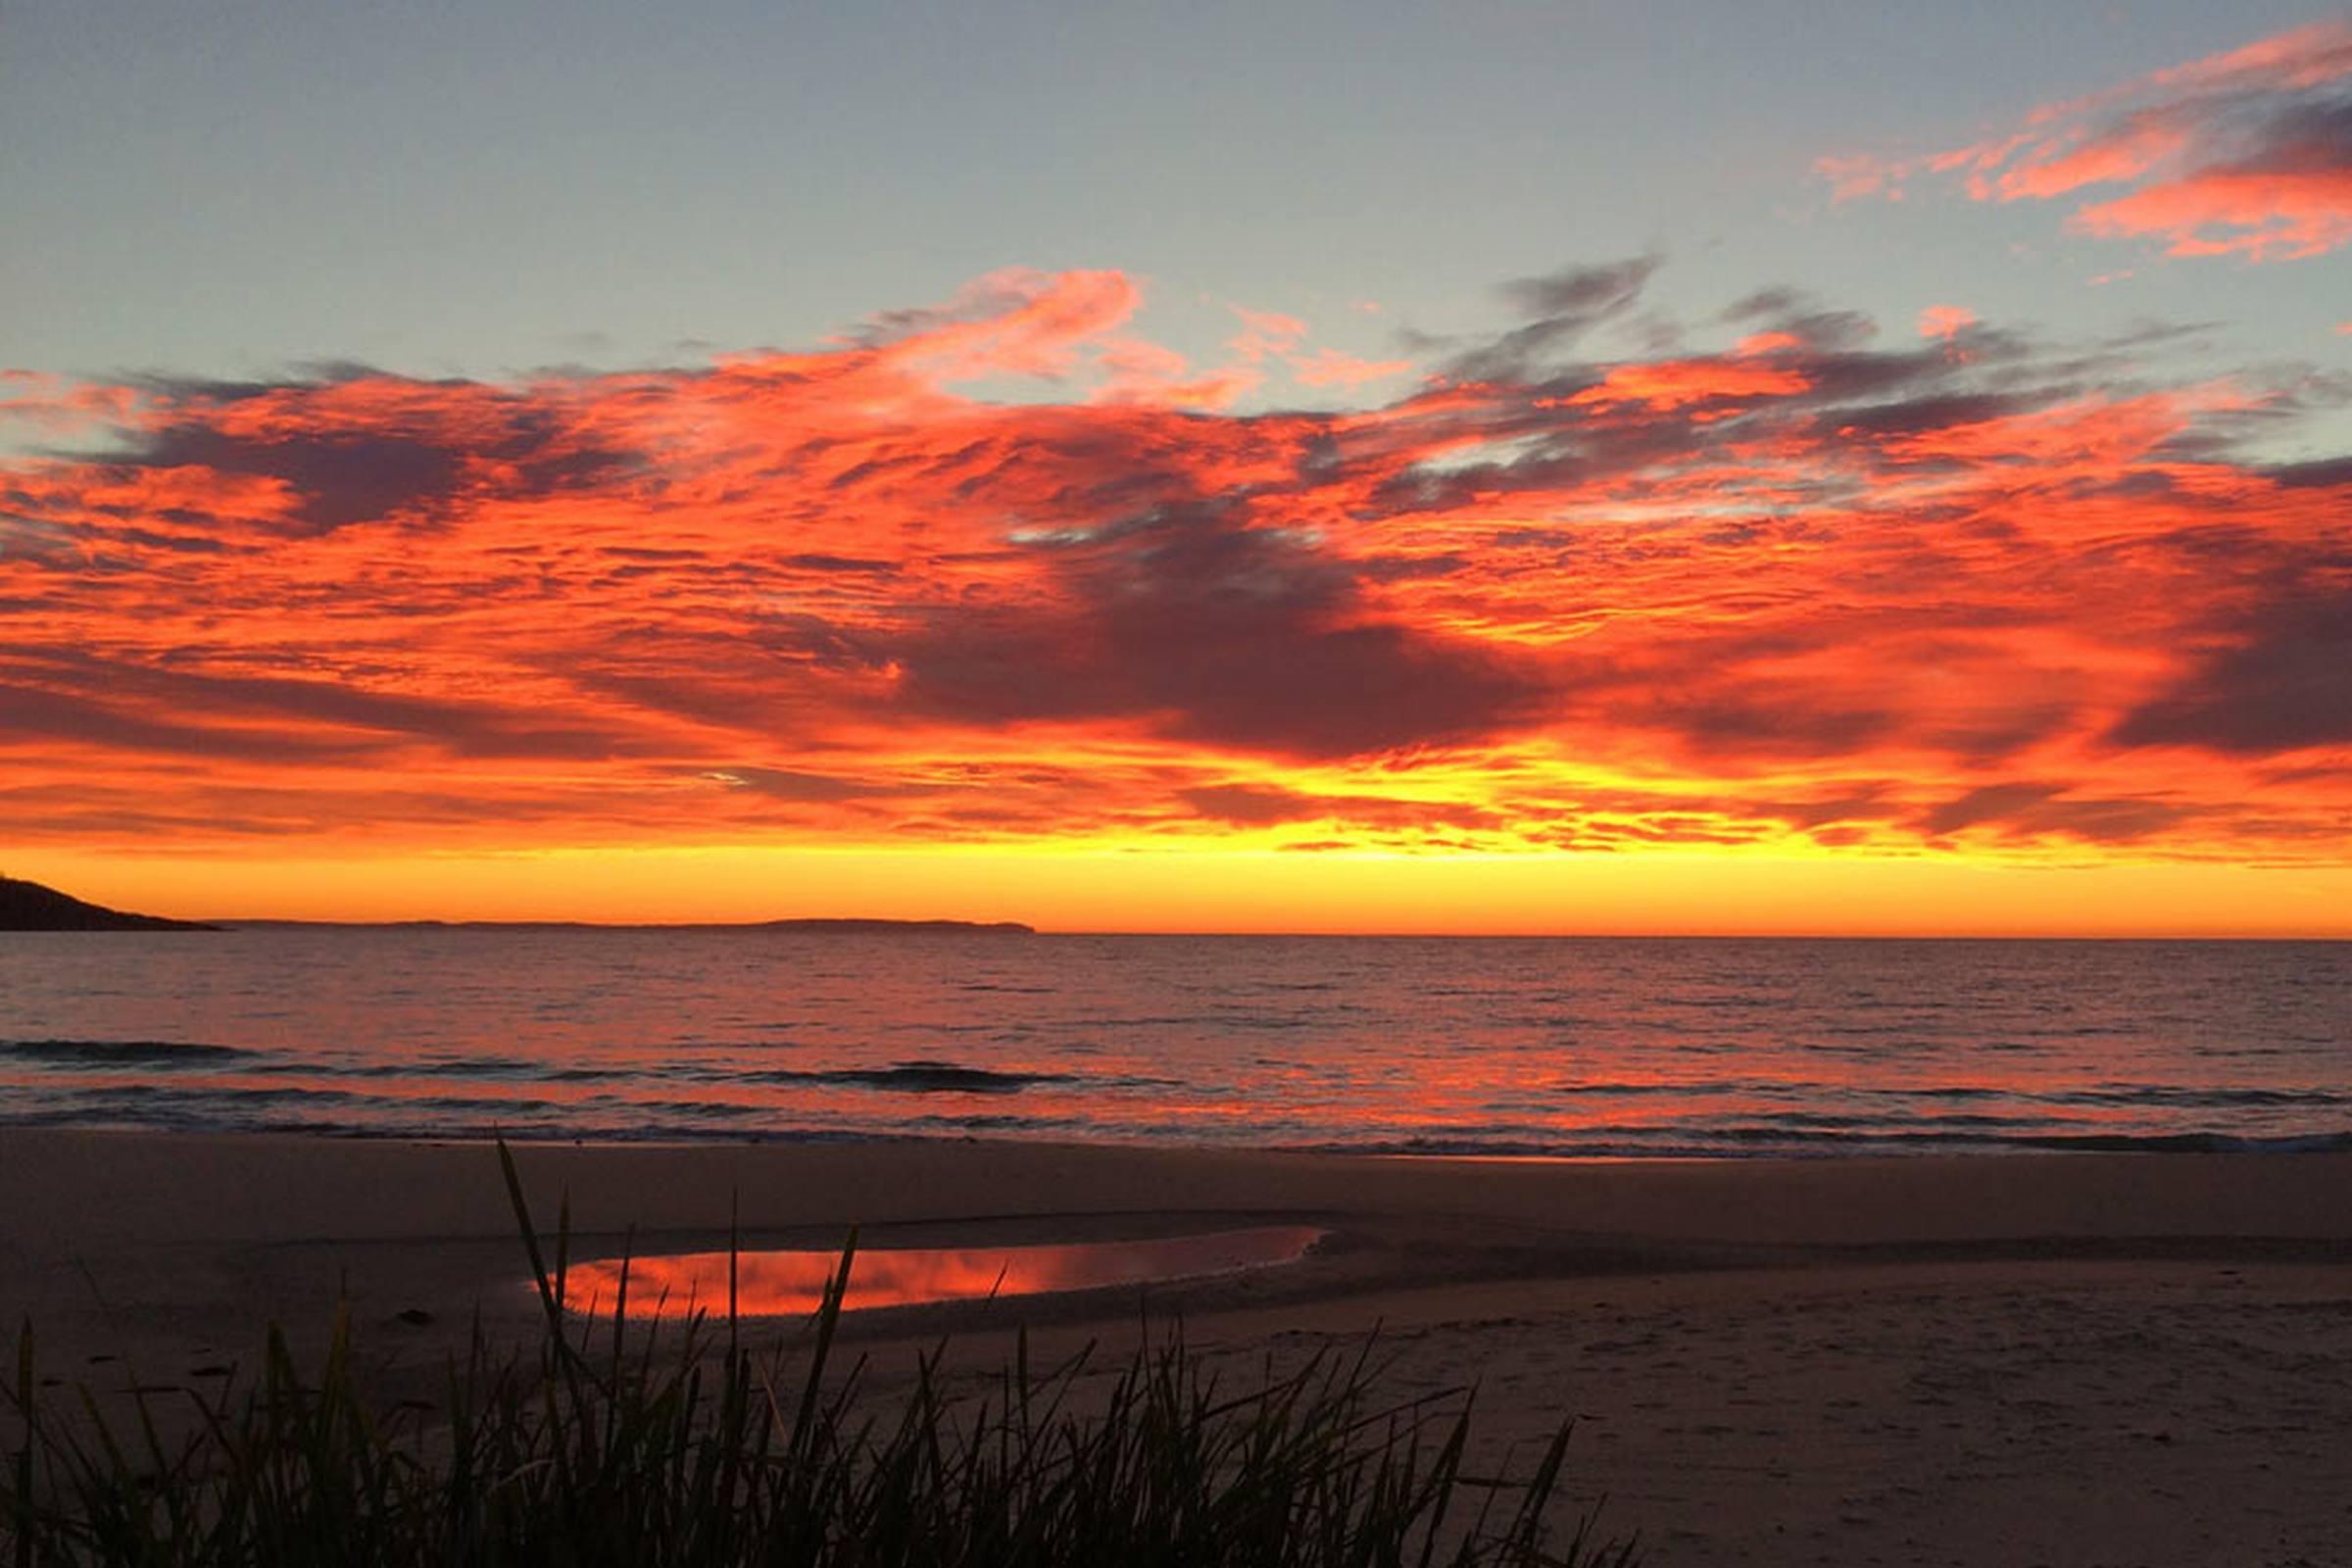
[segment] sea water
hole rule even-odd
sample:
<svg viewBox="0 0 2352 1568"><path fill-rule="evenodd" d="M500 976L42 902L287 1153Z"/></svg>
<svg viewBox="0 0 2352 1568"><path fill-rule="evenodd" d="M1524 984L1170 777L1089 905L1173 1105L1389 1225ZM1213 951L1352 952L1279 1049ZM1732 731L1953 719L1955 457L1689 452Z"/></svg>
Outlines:
<svg viewBox="0 0 2352 1568"><path fill-rule="evenodd" d="M0 935L0 1124L592 1140L978 1137L1450 1153L1591 1156L2352 1147L2352 944L1717 939L1439 939L825 933L740 929L251 926L216 932Z"/></svg>

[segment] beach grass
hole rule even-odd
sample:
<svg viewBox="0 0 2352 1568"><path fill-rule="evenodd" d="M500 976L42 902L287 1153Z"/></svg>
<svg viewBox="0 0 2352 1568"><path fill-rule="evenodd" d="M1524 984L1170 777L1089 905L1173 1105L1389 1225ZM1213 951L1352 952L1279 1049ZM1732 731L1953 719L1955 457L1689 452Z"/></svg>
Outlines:
<svg viewBox="0 0 2352 1568"><path fill-rule="evenodd" d="M624 1296L591 1322L568 1310L569 1205L547 1245L533 1225L511 1155L499 1150L545 1321L535 1344L500 1347L475 1326L466 1353L449 1357L436 1399L374 1395L347 1312L338 1314L320 1365L306 1374L282 1332L270 1331L257 1373L168 1413L139 1394L126 1419L84 1391L66 1398L43 1393L28 1324L1 1406L13 1427L0 1493L0 1565L632 1565L804 1564L886 1568L1231 1565L1250 1568L1624 1568L1634 1544L1599 1541L1590 1515L1554 1531L1568 1426L1514 1476L1473 1474L1467 1396L1386 1402L1376 1343L1240 1380L1174 1330L1147 1335L1125 1362L1097 1367L1090 1352L1046 1369L1031 1366L1026 1334L1001 1372L951 1392L939 1349L918 1355L909 1390L885 1401L862 1389L863 1362L843 1366L837 1337L857 1258L853 1234L816 1313L792 1341L757 1352L735 1311L633 1322Z"/></svg>

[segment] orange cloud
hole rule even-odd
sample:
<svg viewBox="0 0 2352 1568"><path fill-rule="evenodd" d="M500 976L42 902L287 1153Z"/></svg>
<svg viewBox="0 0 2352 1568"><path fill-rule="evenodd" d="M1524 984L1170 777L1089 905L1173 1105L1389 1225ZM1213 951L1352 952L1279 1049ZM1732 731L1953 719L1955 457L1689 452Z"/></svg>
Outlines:
<svg viewBox="0 0 2352 1568"><path fill-rule="evenodd" d="M946 384L997 375L1064 376L1075 367L1075 348L1120 326L1139 306L1142 294L1132 279L1109 270L1046 274L1025 269L1007 269L981 277L938 310L902 313L881 319L864 335L879 365L903 368ZM762 363L760 357L743 357L729 363L751 366Z"/></svg>
<svg viewBox="0 0 2352 1568"><path fill-rule="evenodd" d="M2253 167L2210 169L2080 211L2069 225L2098 236L2161 237L2173 256L2243 255L2254 261L2301 259L2320 255L2352 242L2352 155L2341 166L2289 169Z"/></svg>
<svg viewBox="0 0 2352 1568"><path fill-rule="evenodd" d="M25 370L0 369L0 421L15 419L46 433L86 432L90 427L127 419L136 412L141 398L135 388L73 383L59 377Z"/></svg>
<svg viewBox="0 0 2352 1568"><path fill-rule="evenodd" d="M2187 151L2193 145L2190 127L2161 116L2132 120L2108 132L2081 139L2042 143L1992 177L1980 174L1974 191L1981 199L1991 194L2004 201L2023 199L2050 199L2089 185L2121 182L2140 176ZM1984 160L1972 160L1982 169Z"/></svg>
<svg viewBox="0 0 2352 1568"><path fill-rule="evenodd" d="M1806 339L1800 334L1782 330L1775 330L1749 334L1739 339L1733 350L1734 354L1744 357L1765 356L1779 353L1800 351L1806 346Z"/></svg>
<svg viewBox="0 0 2352 1568"><path fill-rule="evenodd" d="M1830 184L1832 202L1840 203L1874 197L1899 201L1903 194L1903 182L1913 171L1913 166L1868 154L1826 155L1814 160L1814 172Z"/></svg>
<svg viewBox="0 0 2352 1568"><path fill-rule="evenodd" d="M2041 106L2012 131L1923 158L1892 159L1867 154L1823 158L1815 164L1837 202L1871 197L1897 199L1921 176L1959 178L1972 198L1986 201L2051 200L2105 186L2134 187L2081 208L2069 220L2070 228L2102 237L2159 239L2174 256L2237 255L2256 262L2310 258L2352 243L2352 24L2325 21L2075 100Z"/></svg>
<svg viewBox="0 0 2352 1568"><path fill-rule="evenodd" d="M1246 366L1229 366L1196 374L1183 355L1141 339L1106 342L1098 359L1106 376L1091 400L1102 404L1130 404L1207 410L1223 409L1262 384L1263 372Z"/></svg>
<svg viewBox="0 0 2352 1568"><path fill-rule="evenodd" d="M1298 318L1280 313L1252 310L1239 306L1229 306L1230 311L1243 322L1243 330L1230 341L1229 346L1245 363L1255 364L1268 358L1286 355L1298 347L1309 331L1307 323Z"/></svg>
<svg viewBox="0 0 2352 1568"><path fill-rule="evenodd" d="M1781 396L1804 391L1807 383L1802 372L1793 368L1746 364L1734 360L1690 360L1647 362L1611 367L1598 383L1565 400L1571 406L1640 403L1656 410L1671 410L1712 401Z"/></svg>
<svg viewBox="0 0 2352 1568"><path fill-rule="evenodd" d="M1917 330L1922 337L1941 339L1948 342L1961 331L1975 324L1978 319L1974 313L1962 307L1944 304L1930 306L1923 311L1917 322Z"/></svg>
<svg viewBox="0 0 2352 1568"><path fill-rule="evenodd" d="M451 851L662 845L1223 847L1496 856L1699 847L1807 855L2343 864L2352 793L2352 590L2344 564L2352 465L2265 462L2240 443L2297 412L2289 391L2247 378L2088 397L2083 382L2145 380L2123 351L1975 329L1965 356L1936 338L1876 348L1868 320L1773 292L1742 302L1724 349L1602 363L1577 357L1579 334L1633 308L1652 261L1522 279L1508 293L1519 314L1383 401L1331 412L1227 412L1240 365L1202 372L1130 329L1139 291L1119 273L996 273L940 307L891 314L830 345L663 369L429 382L360 369L261 383L152 379L133 388L25 385L25 396L104 412L109 443L0 465L0 794L15 846L189 852L318 844ZM1049 378L1044 396L994 402L971 386L1005 374Z"/></svg>

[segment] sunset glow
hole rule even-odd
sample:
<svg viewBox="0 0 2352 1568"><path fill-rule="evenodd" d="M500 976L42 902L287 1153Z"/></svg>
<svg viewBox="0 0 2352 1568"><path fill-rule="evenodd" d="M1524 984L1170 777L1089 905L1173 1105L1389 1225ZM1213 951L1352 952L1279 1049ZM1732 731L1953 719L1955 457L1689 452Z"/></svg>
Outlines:
<svg viewBox="0 0 2352 1568"><path fill-rule="evenodd" d="M880 300L866 325L799 350L728 349L660 368L423 378L347 365L255 380L10 372L0 397L19 455L0 460L0 774L10 871L187 914L722 919L815 913L945 914L1128 929L2136 931L2352 934L2352 475L2324 443L2346 396L2334 315L2310 338L2338 368L2183 353L2169 330L2084 334L1932 295L1892 319L1768 283L1676 314L1655 300L1672 261L1646 255L1503 281L1477 331L1412 337L1389 359L1318 340L1333 319L1235 306L1213 356L1152 340L1143 319L1162 283L1119 269L988 271L940 304ZM2048 107L1984 141L1931 155L1829 154L1818 165L1851 213L1888 195L2071 203L2070 232L2138 245L2143 266L2298 267L2352 240L2352 33L2329 22Z"/></svg>

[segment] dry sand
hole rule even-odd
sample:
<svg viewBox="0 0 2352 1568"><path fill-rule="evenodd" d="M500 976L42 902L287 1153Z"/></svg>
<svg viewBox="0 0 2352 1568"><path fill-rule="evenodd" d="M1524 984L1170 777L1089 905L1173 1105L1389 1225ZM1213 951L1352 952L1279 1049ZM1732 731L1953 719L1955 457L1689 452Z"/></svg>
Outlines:
<svg viewBox="0 0 2352 1568"><path fill-rule="evenodd" d="M1286 1359L1381 1329L1399 1397L1476 1382L1481 1439L1495 1454L1575 1414L1571 1490L1621 1530L1640 1529L1655 1563L2352 1564L2352 1156L2109 1156L1596 1164L1440 1161L946 1142L841 1146L525 1147L516 1152L543 1226L568 1193L579 1254L723 1247L733 1200L746 1246L830 1246L856 1221L867 1247L1121 1238L1303 1220L1333 1233L1305 1261L1248 1276L1155 1287L1151 1312L1182 1316L1194 1343ZM494 1153L480 1146L0 1130L0 1322L31 1317L49 1373L105 1389L199 1386L247 1357L266 1319L318 1331L341 1295L390 1376L436 1363L478 1306L493 1331L527 1334L532 1307ZM886 1394L919 1344L953 1332L963 1368L1000 1365L1014 1323L1032 1326L1041 1357L1136 1333L1137 1291L854 1314L849 1329Z"/></svg>

